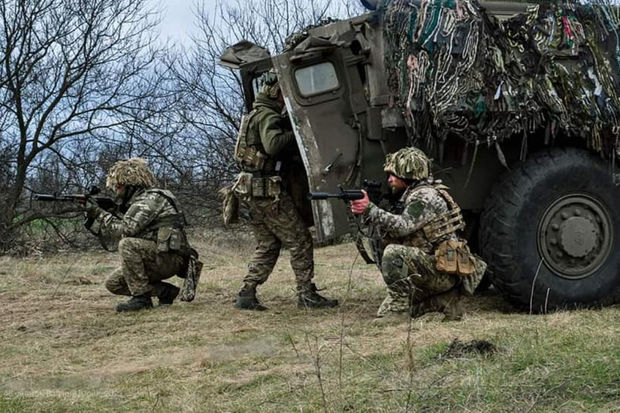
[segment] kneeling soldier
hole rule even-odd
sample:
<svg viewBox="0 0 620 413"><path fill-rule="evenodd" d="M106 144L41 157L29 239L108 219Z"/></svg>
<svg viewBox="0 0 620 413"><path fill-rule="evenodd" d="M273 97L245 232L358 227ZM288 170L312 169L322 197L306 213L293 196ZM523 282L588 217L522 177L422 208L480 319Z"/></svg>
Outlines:
<svg viewBox="0 0 620 413"><path fill-rule="evenodd" d="M355 214L363 214L365 220L382 234L385 247L382 255L381 270L388 289L388 294L379 308L377 316L383 317L389 314L409 311L412 317L418 317L425 313L435 311L443 312L446 320L457 320L462 317L461 298L464 292L472 294L484 274L487 265L478 257L471 254L465 242L456 235L465 226L459 207L448 193L446 187L433 181L429 176L430 161L422 151L409 146L387 156L384 169L389 175L388 184L394 195L400 195L400 199L389 212L378 207L370 202L367 195L362 199L351 202L351 211Z"/></svg>
<svg viewBox="0 0 620 413"><path fill-rule="evenodd" d="M179 293L179 288L162 280L175 276L187 277L188 265L196 270L196 265L190 265L190 260L197 260L197 253L189 247L184 229L185 219L177 200L170 191L154 188L156 181L154 176L142 158L117 161L108 172L106 186L115 191L121 211L125 211L121 218L90 203L86 207L86 212L90 225L89 230L96 235L120 239L118 250L121 260L121 267L114 271L105 282L106 288L114 294L132 296L129 300L116 306L117 312L134 311L153 307L151 296L159 297L159 305L171 305Z"/></svg>

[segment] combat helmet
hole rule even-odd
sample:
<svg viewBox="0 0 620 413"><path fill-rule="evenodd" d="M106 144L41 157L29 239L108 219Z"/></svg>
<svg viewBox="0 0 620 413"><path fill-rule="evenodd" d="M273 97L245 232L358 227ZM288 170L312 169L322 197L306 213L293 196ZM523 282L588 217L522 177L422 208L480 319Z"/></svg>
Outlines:
<svg viewBox="0 0 620 413"><path fill-rule="evenodd" d="M277 75L274 69L272 69L262 75L261 82L261 86L260 93L264 94L268 97L272 99L277 99L280 87Z"/></svg>
<svg viewBox="0 0 620 413"><path fill-rule="evenodd" d="M428 179L430 172L430 160L422 150L414 147L405 147L394 153L388 154L384 165L384 171L402 179L419 180Z"/></svg>
<svg viewBox="0 0 620 413"><path fill-rule="evenodd" d="M141 158L129 158L131 159L121 160L115 163L109 170L107 175L106 186L111 189L114 189L117 184L130 186L151 187L155 186L157 182L153 174L149 168L146 161Z"/></svg>

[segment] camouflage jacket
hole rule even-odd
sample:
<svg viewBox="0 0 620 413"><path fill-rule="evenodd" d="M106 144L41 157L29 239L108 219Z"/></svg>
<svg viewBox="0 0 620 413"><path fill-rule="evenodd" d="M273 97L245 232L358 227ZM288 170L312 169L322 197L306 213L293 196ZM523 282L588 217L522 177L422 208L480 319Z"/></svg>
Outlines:
<svg viewBox="0 0 620 413"><path fill-rule="evenodd" d="M182 213L179 209L177 200L169 190L150 188L137 190L128 203L129 207L123 216L119 218L104 210L100 210L91 229L95 233L113 239L133 237L157 241L157 229L164 227L183 227L185 222Z"/></svg>
<svg viewBox="0 0 620 413"><path fill-rule="evenodd" d="M300 156L292 129L286 116L282 116L278 103L261 92L257 97L253 106L255 112L249 123L246 139L248 146L256 145L261 152L270 156L273 161L269 164L271 169L267 168L263 172L267 174L275 172L274 167L277 161L280 161L278 174L282 179L282 189L290 195L297 210L308 227L313 225L313 219L311 205L306 196L309 191L305 169Z"/></svg>
<svg viewBox="0 0 620 413"><path fill-rule="evenodd" d="M449 209L448 203L436 188L426 182L410 187L403 193L399 201L400 206L399 211L389 212L380 208L371 202L365 213L365 221L375 227L383 239L385 244L399 244L415 246L430 254L436 246L429 242L422 229L427 224L438 215L447 213ZM457 239L456 233L452 233L439 240L435 244L448 239Z"/></svg>
<svg viewBox="0 0 620 413"><path fill-rule="evenodd" d="M248 126L247 139L248 146L256 145L263 152L272 157L281 157L283 151L290 148L294 142L294 136L292 131L286 124L286 119L280 114L280 107L276 101L267 97L265 94L259 94L256 99L253 105L255 112Z"/></svg>

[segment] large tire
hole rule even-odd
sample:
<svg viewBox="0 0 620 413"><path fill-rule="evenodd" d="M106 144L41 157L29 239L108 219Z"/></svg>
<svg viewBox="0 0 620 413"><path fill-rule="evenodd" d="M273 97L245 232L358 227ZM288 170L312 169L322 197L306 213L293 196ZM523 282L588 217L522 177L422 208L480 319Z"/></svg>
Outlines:
<svg viewBox="0 0 620 413"><path fill-rule="evenodd" d="M481 219L479 242L482 255L487 260L492 283L516 306L538 312L559 308L617 301L620 289L620 251L616 245L620 232L620 189L615 186L607 164L598 157L586 151L570 148L534 154L525 162L502 178L495 187L486 203Z"/></svg>

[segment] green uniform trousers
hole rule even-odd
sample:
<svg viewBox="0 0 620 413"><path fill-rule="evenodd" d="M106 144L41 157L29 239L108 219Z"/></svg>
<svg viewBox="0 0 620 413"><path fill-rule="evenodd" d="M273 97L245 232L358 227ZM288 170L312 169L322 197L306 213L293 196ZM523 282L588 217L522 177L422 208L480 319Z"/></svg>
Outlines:
<svg viewBox="0 0 620 413"><path fill-rule="evenodd" d="M260 285L266 281L273 270L283 246L290 250L290 263L295 275L298 291L305 291L311 289L311 283L314 273L313 248L312 238L309 231L288 194L283 191L278 199L270 198L253 198L243 201L249 211L251 224L257 245L253 256L248 265L248 272L243 282Z"/></svg>
<svg viewBox="0 0 620 413"><path fill-rule="evenodd" d="M436 270L435 256L429 254L418 248L394 244L390 244L384 250L382 262L382 274L388 288L388 292L394 299L402 302L405 297L410 305L418 303L432 296L446 292L456 286L459 281L457 276L440 272Z"/></svg>
<svg viewBox="0 0 620 413"><path fill-rule="evenodd" d="M157 245L155 241L138 238L127 237L120 240L118 249L121 259L121 267L114 271L107 279L105 283L106 288L111 292L118 295L159 295L166 284L160 281L183 273L185 266L185 259L177 253L162 253L157 251Z"/></svg>

